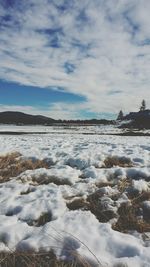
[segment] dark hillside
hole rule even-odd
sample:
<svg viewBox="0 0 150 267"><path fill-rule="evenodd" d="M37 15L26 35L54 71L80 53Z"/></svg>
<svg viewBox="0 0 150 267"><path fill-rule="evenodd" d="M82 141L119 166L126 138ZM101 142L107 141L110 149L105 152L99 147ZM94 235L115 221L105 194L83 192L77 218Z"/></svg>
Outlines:
<svg viewBox="0 0 150 267"><path fill-rule="evenodd" d="M9 124L26 125L50 125L55 122L55 120L44 116L38 115L31 115L20 112L17 112L8 111L4 112L0 112L0 123L3 124Z"/></svg>
<svg viewBox="0 0 150 267"><path fill-rule="evenodd" d="M124 115L123 121L124 123L122 124L121 128L128 128L145 129L150 129L150 111L148 108L147 110L136 112L132 112L125 116ZM126 120L131 122L125 122Z"/></svg>

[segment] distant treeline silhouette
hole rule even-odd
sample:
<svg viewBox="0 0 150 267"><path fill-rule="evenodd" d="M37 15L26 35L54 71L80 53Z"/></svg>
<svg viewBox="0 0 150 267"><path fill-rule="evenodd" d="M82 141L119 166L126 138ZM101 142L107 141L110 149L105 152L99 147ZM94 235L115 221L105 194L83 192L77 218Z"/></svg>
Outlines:
<svg viewBox="0 0 150 267"><path fill-rule="evenodd" d="M48 125L48 126L56 124L60 125L63 124L67 124L86 125L94 125L101 124L105 125L109 124L114 124L114 120L98 119L80 120L56 120L51 118L45 117L47 116L36 115L24 114L26 113L11 111L7 111L5 112L0 112L0 123L2 124L6 124L25 125Z"/></svg>

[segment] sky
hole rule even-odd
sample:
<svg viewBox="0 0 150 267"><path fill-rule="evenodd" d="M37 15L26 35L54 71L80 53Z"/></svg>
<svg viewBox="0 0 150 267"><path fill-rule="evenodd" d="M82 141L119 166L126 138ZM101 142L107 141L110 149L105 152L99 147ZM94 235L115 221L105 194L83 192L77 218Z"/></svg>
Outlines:
<svg viewBox="0 0 150 267"><path fill-rule="evenodd" d="M150 1L148 0L0 0L0 111L12 110L25 112L32 114L42 114L57 119L105 118L110 119L115 118L121 108L125 114L126 112L139 110L142 99L146 99L147 107L150 109Z"/></svg>

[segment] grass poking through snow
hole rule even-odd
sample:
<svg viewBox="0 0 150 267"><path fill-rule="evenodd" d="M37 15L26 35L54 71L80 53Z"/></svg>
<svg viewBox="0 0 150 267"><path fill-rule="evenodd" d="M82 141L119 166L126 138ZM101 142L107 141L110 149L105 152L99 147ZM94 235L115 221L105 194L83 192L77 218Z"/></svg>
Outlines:
<svg viewBox="0 0 150 267"><path fill-rule="evenodd" d="M40 168L47 168L49 167L47 163L43 160L37 160L33 161L32 159L24 159L22 158L20 153L14 152L16 153L11 153L4 156L0 156L0 183L2 183L10 180L10 178L18 176L18 175L27 170L32 170Z"/></svg>
<svg viewBox="0 0 150 267"><path fill-rule="evenodd" d="M133 163L130 158L123 157L113 156L108 156L104 161L104 165L101 167L106 168L111 168L115 166L124 167L133 167Z"/></svg>
<svg viewBox="0 0 150 267"><path fill-rule="evenodd" d="M52 250L51 252L46 252L36 253L32 252L32 253L22 252L8 253L0 253L0 266L3 267L92 267L91 265L83 261L79 260L79 257L75 260L68 262L64 260L58 260Z"/></svg>
<svg viewBox="0 0 150 267"><path fill-rule="evenodd" d="M150 232L150 224L146 222L143 218L138 218L138 214L140 210L139 207L136 207L127 203L123 203L119 208L118 211L119 217L117 222L112 226L114 230L116 230L120 232L127 232L131 230L136 231L141 233L146 232Z"/></svg>
<svg viewBox="0 0 150 267"><path fill-rule="evenodd" d="M45 225L46 223L51 221L52 220L52 216L51 212L45 212L44 214L43 212L37 220L27 221L27 224L30 226L34 226L39 227Z"/></svg>

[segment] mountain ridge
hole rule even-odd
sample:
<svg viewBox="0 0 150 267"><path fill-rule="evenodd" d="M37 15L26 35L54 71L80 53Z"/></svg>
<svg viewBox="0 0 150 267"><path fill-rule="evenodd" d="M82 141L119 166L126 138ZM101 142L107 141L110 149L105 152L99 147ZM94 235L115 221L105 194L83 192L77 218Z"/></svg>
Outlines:
<svg viewBox="0 0 150 267"><path fill-rule="evenodd" d="M35 115L27 114L22 112L16 111L3 111L5 112L0 112L0 124L6 124L25 125L47 125L60 124L81 125L101 125L99 124L108 125L116 123L112 120L102 119L85 119L79 120L81 119L73 120L56 120L52 118L47 117L42 115Z"/></svg>
<svg viewBox="0 0 150 267"><path fill-rule="evenodd" d="M50 125L55 122L55 120L51 118L41 115L35 115L27 114L23 112L15 111L3 111L5 112L0 112L0 123L3 124L15 124L32 125L44 125L42 124Z"/></svg>

